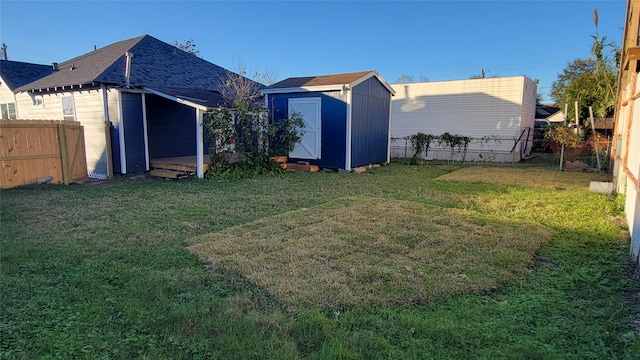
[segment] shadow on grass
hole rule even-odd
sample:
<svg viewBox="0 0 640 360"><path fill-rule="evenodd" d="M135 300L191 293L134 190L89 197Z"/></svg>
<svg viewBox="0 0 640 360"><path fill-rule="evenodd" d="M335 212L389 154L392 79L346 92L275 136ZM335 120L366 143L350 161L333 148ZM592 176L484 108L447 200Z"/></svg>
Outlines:
<svg viewBox="0 0 640 360"><path fill-rule="evenodd" d="M174 359L301 358L523 358L638 359L638 342L631 328L633 310L624 302L626 295L639 293L638 280L624 275L629 245L622 236L624 228L610 220L617 215L614 205L605 197L589 193L581 187L550 187L432 180L457 167L389 166L362 174L287 174L277 177L229 182L186 182L148 181L14 189L0 192L1 249L0 294L0 358L170 358ZM492 290L444 297L436 300L382 305L361 304L292 309L256 281L220 267L212 272L202 268L207 264L185 249L190 239L239 227L236 235L261 222L266 224L305 207L307 212L344 197L362 197L413 203L407 207L425 212L414 221L393 220L408 234L415 230L408 226L456 227L456 218L471 215L472 220L460 223L461 233L481 234L486 221L494 232L518 230L517 224L535 223L553 236L535 254L545 266L534 267L533 252L527 253L524 270ZM396 242L387 239L368 255L376 265L361 273L374 280L400 274L405 282L420 266L395 267L390 274L383 271L388 257L373 257L378 253L408 256L421 244L411 236L400 236ZM376 215L358 225L380 235ZM505 169L494 178L527 175ZM371 245L383 238L354 237ZM380 218L402 217L393 211L386 211ZM349 218L335 210L336 221ZM438 240L417 232L437 246ZM369 247L351 247L352 254ZM290 261L280 254L275 263ZM349 275L350 266L340 271Z"/></svg>

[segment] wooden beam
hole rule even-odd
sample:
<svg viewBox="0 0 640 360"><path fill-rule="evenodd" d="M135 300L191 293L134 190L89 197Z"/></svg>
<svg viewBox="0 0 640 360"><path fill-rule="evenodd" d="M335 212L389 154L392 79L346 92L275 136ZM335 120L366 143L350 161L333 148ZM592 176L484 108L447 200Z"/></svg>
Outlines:
<svg viewBox="0 0 640 360"><path fill-rule="evenodd" d="M309 172L318 172L320 168L316 165L312 165L301 163L287 163L286 165L286 169L289 170L295 170Z"/></svg>
<svg viewBox="0 0 640 360"><path fill-rule="evenodd" d="M184 174L185 173L176 171L164 169L154 169L150 171L150 175L157 177L168 178L173 179L177 179L182 176L184 176Z"/></svg>
<svg viewBox="0 0 640 360"><path fill-rule="evenodd" d="M60 154L58 153L54 153L56 154L33 155L15 156L0 156L0 161L22 160L48 159L60 159Z"/></svg>
<svg viewBox="0 0 640 360"><path fill-rule="evenodd" d="M150 164L151 168L158 169L174 170L175 171L190 172L194 173L197 172L197 166L187 165L174 164L168 163L164 163L157 161L151 160Z"/></svg>
<svg viewBox="0 0 640 360"><path fill-rule="evenodd" d="M635 47L631 47L628 49L627 50L627 60L639 60L640 58L640 47L636 46Z"/></svg>

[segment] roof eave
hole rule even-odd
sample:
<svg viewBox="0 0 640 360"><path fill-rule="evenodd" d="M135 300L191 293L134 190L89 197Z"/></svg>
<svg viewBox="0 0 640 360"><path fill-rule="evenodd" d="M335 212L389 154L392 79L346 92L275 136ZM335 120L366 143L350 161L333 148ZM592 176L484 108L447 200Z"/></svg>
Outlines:
<svg viewBox="0 0 640 360"><path fill-rule="evenodd" d="M261 90L262 95L269 94L292 93L309 92L339 91L343 90L350 85L348 84L334 84L332 85L308 86L299 87L277 88L269 89L265 89Z"/></svg>
<svg viewBox="0 0 640 360"><path fill-rule="evenodd" d="M182 104L204 111L209 110L214 108L212 107L208 107L188 100L182 99L178 97L170 95L160 91L144 86L141 88L145 91L176 102Z"/></svg>
<svg viewBox="0 0 640 360"><path fill-rule="evenodd" d="M389 83L376 71L372 71L367 74L348 84L333 84L329 85L307 86L298 87L278 88L260 90L263 95L289 93L312 92L337 91L343 91L354 88L356 86L372 77L376 77L385 88L394 96L396 93Z"/></svg>
<svg viewBox="0 0 640 360"><path fill-rule="evenodd" d="M64 90L79 90L88 87L94 87L98 85L98 82L93 81L91 82L87 82L79 84L65 85L46 87L38 87L32 88L34 87L24 86L20 87L13 91L15 93L29 92L33 93L38 92L44 92Z"/></svg>

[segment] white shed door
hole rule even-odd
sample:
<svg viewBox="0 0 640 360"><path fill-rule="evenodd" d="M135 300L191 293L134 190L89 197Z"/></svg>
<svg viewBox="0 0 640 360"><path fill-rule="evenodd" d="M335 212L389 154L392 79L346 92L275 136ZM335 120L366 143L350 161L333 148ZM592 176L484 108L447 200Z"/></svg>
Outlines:
<svg viewBox="0 0 640 360"><path fill-rule="evenodd" d="M305 126L304 130L305 132L301 141L296 145L294 149L288 156L292 158L307 159L321 159L321 98L294 98L288 100L288 115L290 119L294 112L301 113Z"/></svg>

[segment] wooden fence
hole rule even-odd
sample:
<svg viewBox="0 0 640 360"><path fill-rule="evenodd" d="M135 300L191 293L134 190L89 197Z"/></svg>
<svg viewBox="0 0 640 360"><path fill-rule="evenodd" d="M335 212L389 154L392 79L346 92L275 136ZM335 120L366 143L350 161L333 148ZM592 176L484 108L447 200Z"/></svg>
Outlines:
<svg viewBox="0 0 640 360"><path fill-rule="evenodd" d="M67 184L87 180L87 168L84 138L84 130L80 123L71 121L29 120L0 120L0 163L2 167L0 173L0 188L8 188L37 182L41 179L51 178L51 182Z"/></svg>

